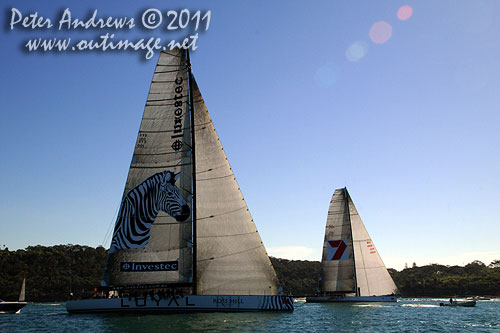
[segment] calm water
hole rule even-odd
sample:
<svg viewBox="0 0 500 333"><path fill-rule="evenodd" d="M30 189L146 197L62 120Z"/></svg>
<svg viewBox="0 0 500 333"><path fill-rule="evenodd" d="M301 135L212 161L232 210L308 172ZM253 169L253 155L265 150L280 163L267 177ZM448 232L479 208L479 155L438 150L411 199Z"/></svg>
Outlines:
<svg viewBox="0 0 500 333"><path fill-rule="evenodd" d="M306 332L322 332L326 331L345 332L413 332L471 331L478 332L500 331L500 300L479 301L475 308L461 308L439 307L439 302L446 302L446 299L403 299L394 304L313 304L296 301L294 313L209 313L166 315L70 315L66 313L64 303L36 303L27 305L20 314L0 314L0 332L143 332L172 332L215 331L262 332L270 331L279 332L295 331Z"/></svg>

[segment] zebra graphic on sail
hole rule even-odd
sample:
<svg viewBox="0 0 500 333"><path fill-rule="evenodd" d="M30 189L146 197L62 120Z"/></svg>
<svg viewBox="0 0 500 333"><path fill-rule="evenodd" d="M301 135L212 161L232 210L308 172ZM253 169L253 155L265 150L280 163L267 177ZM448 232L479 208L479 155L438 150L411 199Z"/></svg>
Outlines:
<svg viewBox="0 0 500 333"><path fill-rule="evenodd" d="M110 253L114 253L119 249L139 249L143 248L148 244L150 237L150 229L160 210L173 217L180 222L185 221L190 215L190 208L182 196L180 190L175 184L175 182L181 173L174 174L170 171L166 170L155 174L133 188L124 195L120 208L111 243Z"/></svg>

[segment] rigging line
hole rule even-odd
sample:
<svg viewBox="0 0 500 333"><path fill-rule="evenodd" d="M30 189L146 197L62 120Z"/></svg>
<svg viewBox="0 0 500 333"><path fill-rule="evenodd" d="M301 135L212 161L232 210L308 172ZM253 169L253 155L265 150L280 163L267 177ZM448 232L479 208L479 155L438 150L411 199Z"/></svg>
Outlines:
<svg viewBox="0 0 500 333"><path fill-rule="evenodd" d="M152 80L152 83L171 83L175 81L165 80Z"/></svg>
<svg viewBox="0 0 500 333"><path fill-rule="evenodd" d="M150 156L167 155L183 153L190 151L191 150L180 150L176 152L175 151L173 152L154 153L135 153L134 155L146 156Z"/></svg>
<svg viewBox="0 0 500 333"><path fill-rule="evenodd" d="M166 67L178 67L181 65L179 64L159 64L158 62L157 67L163 66Z"/></svg>
<svg viewBox="0 0 500 333"><path fill-rule="evenodd" d="M130 168L139 169L162 169L174 167L179 166L191 165L191 163L185 163L181 164L166 165L152 166L139 166L131 165Z"/></svg>
<svg viewBox="0 0 500 333"><path fill-rule="evenodd" d="M246 205L231 211L221 213L216 215L212 215L205 217L199 217L198 220L207 219L216 217L229 214L235 212L239 211L243 209L247 209L247 207Z"/></svg>
<svg viewBox="0 0 500 333"><path fill-rule="evenodd" d="M203 179L197 179L197 181L204 181L213 180L227 178L232 176L233 178L234 176L234 172L233 174L225 175L226 176L215 177Z"/></svg>
<svg viewBox="0 0 500 333"><path fill-rule="evenodd" d="M241 236L245 235L254 234L258 232L257 230L253 232L242 233L238 234L219 235L199 236L197 237L199 238L212 238L229 237Z"/></svg>
<svg viewBox="0 0 500 333"><path fill-rule="evenodd" d="M233 253L225 255L221 255L221 256L204 259L199 260L196 262L200 262L214 260L218 259L235 255L241 254L243 253L252 251L257 249L264 246L262 245L264 244L260 244L259 246L249 249Z"/></svg>
<svg viewBox="0 0 500 333"><path fill-rule="evenodd" d="M172 106L175 104L173 103L169 104L146 104L146 107L167 107Z"/></svg>
<svg viewBox="0 0 500 333"><path fill-rule="evenodd" d="M181 98L177 98L177 99L174 97L170 98L158 99L153 100L151 99L147 99L146 103L147 102L151 102L166 101L174 100L177 101L181 101L185 102L184 101L182 98L181 96Z"/></svg>
<svg viewBox="0 0 500 333"><path fill-rule="evenodd" d="M177 72L180 70L162 70L160 71L155 71L154 74L163 74ZM176 66L174 65L170 67Z"/></svg>
<svg viewBox="0 0 500 333"><path fill-rule="evenodd" d="M199 174L212 171L218 169L225 167L228 167L226 166L228 165L224 164L222 165L208 169L201 171L197 171L197 174Z"/></svg>
<svg viewBox="0 0 500 333"><path fill-rule="evenodd" d="M213 123L210 121L208 122L197 124L196 123L195 128L200 126L204 126Z"/></svg>
<svg viewBox="0 0 500 333"><path fill-rule="evenodd" d="M108 227L108 229L106 233L102 243L101 244L104 248L104 244L107 242L109 237L111 237L112 230L113 224L114 226L114 221L116 221L116 220L120 206L122 204L118 205L118 206Z"/></svg>
<svg viewBox="0 0 500 333"><path fill-rule="evenodd" d="M169 92L151 92L151 91L147 94L150 95L166 95L171 93ZM167 81L170 83L174 83L176 81Z"/></svg>
<svg viewBox="0 0 500 333"><path fill-rule="evenodd" d="M169 133L174 132L174 130L139 130L139 133ZM185 127L181 129L184 130L182 131L189 129L189 127ZM159 117L158 119L160 119Z"/></svg>
<svg viewBox="0 0 500 333"><path fill-rule="evenodd" d="M192 223L192 221L190 220L186 221L180 222L154 222L154 225L158 226L173 225L178 225Z"/></svg>
<svg viewBox="0 0 500 333"><path fill-rule="evenodd" d="M183 69L175 69L177 70L164 71L158 72L154 72L154 74L158 74L169 73L178 72L182 70Z"/></svg>

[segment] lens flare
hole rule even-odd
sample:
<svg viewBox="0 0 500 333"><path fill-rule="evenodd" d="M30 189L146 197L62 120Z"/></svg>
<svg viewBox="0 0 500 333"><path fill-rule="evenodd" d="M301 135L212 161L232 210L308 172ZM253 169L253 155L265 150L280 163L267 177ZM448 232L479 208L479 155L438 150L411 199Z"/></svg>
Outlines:
<svg viewBox="0 0 500 333"><path fill-rule="evenodd" d="M352 44L347 48L346 53L346 58L350 61L356 62L366 56L367 52L368 44L362 41L357 41Z"/></svg>
<svg viewBox="0 0 500 333"><path fill-rule="evenodd" d="M320 67L316 72L314 78L315 83L320 87L326 88L332 85L337 81L338 77L338 72L336 66L330 63L329 63Z"/></svg>
<svg viewBox="0 0 500 333"><path fill-rule="evenodd" d="M408 5L403 5L405 6L400 7L397 13L397 16L399 20L403 20L403 21L407 20L411 17L413 13L413 9L412 7Z"/></svg>
<svg viewBox="0 0 500 333"><path fill-rule="evenodd" d="M382 44L386 42L391 38L392 34L392 26L388 23L384 21L379 21L375 23L374 23L371 28L369 34L370 38L373 42L378 44Z"/></svg>

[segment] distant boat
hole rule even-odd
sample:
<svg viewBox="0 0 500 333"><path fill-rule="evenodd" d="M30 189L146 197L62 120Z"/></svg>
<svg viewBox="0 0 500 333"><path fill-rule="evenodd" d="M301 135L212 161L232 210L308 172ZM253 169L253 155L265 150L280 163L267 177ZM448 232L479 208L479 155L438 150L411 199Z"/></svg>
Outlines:
<svg viewBox="0 0 500 333"><path fill-rule="evenodd" d="M25 279L23 279L22 285L18 301L16 302L12 302L0 300L0 313L19 313L23 307L27 305L27 302L25 302Z"/></svg>
<svg viewBox="0 0 500 333"><path fill-rule="evenodd" d="M376 249L364 225L346 188L335 190L330 205L327 219L321 266L320 283L320 289L318 295L306 297L306 302L397 302L396 294L397 288Z"/></svg>
<svg viewBox="0 0 500 333"><path fill-rule="evenodd" d="M476 297L467 298L467 300L476 300L474 301L483 300L491 300L491 298L490 297L474 296Z"/></svg>
<svg viewBox="0 0 500 333"><path fill-rule="evenodd" d="M444 306L459 307L473 307L476 305L476 301L474 300L469 300L467 301L453 301L449 303L440 303L440 306Z"/></svg>
<svg viewBox="0 0 500 333"><path fill-rule="evenodd" d="M293 297L281 295L277 277L232 171L197 84L192 74L188 50L175 49L161 52L152 80L133 155L101 285L104 291L102 298L68 301L65 306L70 313L127 312L139 313L154 312L160 313L210 311L234 312L241 311L293 311Z"/></svg>

